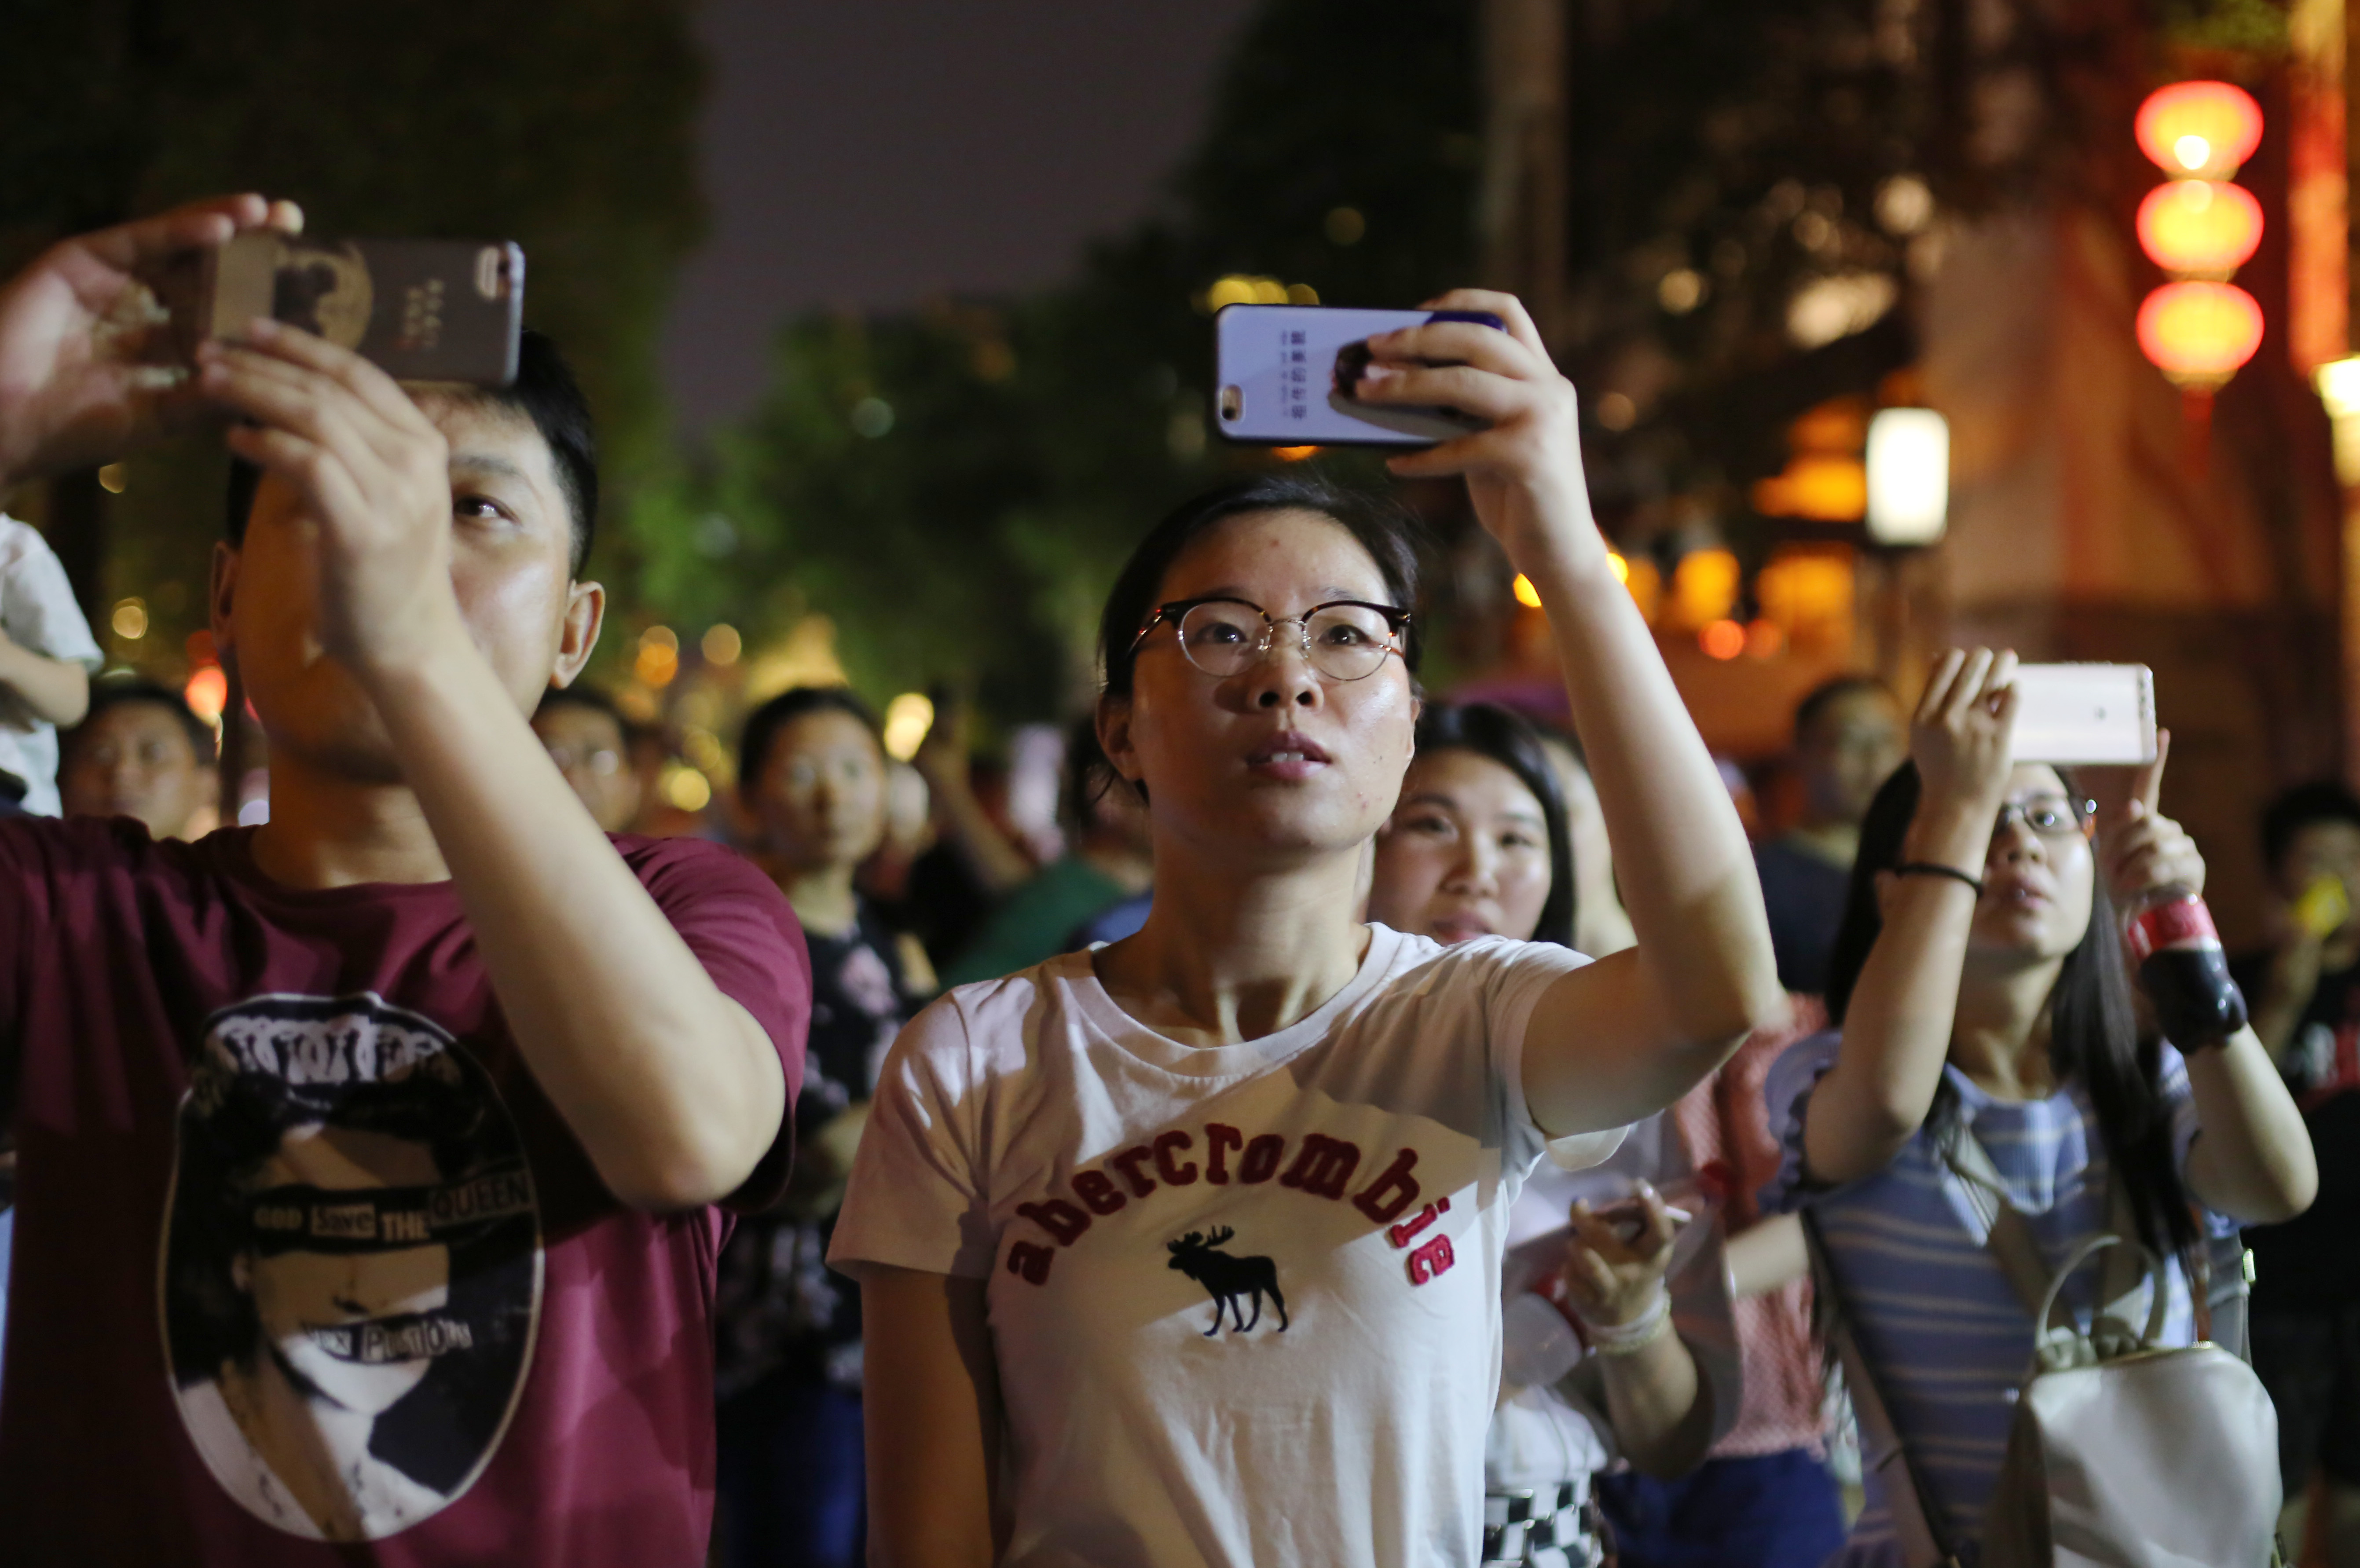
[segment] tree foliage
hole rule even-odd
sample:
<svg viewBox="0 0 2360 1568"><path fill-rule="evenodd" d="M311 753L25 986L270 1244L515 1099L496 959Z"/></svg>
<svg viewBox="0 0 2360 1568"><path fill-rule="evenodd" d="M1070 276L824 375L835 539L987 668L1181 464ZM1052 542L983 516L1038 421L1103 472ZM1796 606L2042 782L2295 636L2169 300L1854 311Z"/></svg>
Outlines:
<svg viewBox="0 0 2360 1568"><path fill-rule="evenodd" d="M632 521L662 614L734 620L759 637L810 611L830 615L854 681L879 694L943 682L967 687L1003 718L1047 717L1087 690L1089 637L1100 600L1131 546L1162 510L1223 474L1275 460L1206 439L1211 333L1203 296L1222 275L1254 274L1309 287L1329 303L1409 304L1467 278L1478 108L1470 6L1435 0L1369 7L1335 0L1273 0L1251 21L1219 74L1206 136L1171 181L1157 215L1094 246L1071 283L1022 299L950 303L864 320L823 315L790 323L778 336L771 386L753 417L715 441L699 476ZM1331 238L1329 214L1349 206L1365 227L1356 244Z"/></svg>
<svg viewBox="0 0 2360 1568"><path fill-rule="evenodd" d="M333 234L517 239L528 253L527 319L563 344L599 412L618 499L662 477L671 449L653 356L673 270L703 228L693 136L704 71L680 0L407 0L399 5L326 5L283 0L10 0L5 30L7 91L0 93L0 264L15 265L55 237L220 191L258 190L300 200L315 232ZM143 460L113 515L117 584L171 585L187 618L201 609L203 547L219 528L219 458L210 442ZM634 563L606 552L628 578Z"/></svg>

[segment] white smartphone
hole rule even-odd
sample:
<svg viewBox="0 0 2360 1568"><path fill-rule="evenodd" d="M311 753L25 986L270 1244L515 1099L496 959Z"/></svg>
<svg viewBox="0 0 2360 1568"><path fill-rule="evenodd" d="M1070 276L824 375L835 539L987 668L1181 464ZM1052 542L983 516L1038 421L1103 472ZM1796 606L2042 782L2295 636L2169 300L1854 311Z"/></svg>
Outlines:
<svg viewBox="0 0 2360 1568"><path fill-rule="evenodd" d="M1216 315L1215 425L1224 439L1245 445L1429 445L1482 429L1484 422L1449 408L1367 406L1350 397L1350 388L1367 362L1365 341L1375 334L1434 321L1469 321L1504 331L1504 321L1488 312L1371 310L1316 306L1229 305Z"/></svg>
<svg viewBox="0 0 2360 1568"><path fill-rule="evenodd" d="M2157 754L2157 728L2152 672L2145 665L2094 663L2019 664L2014 676L2019 701L2011 745L2015 761L2070 765L2136 765L2153 761Z"/></svg>

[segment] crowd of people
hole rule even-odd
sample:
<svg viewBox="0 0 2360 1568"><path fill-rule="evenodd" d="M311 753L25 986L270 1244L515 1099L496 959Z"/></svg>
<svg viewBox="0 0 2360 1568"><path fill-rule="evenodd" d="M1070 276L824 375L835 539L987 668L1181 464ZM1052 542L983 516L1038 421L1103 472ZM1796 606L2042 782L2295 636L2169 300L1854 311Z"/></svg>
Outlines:
<svg viewBox="0 0 2360 1568"><path fill-rule="evenodd" d="M1920 1568L1927 1544L1977 1561L2027 1367L2049 1332L1987 1231L2021 1235L2078 1334L2135 1312L2087 1245L2112 1227L2147 1247L2155 1346L2207 1338L2256 1256L2250 1354L2276 1413L2289 1541L2360 1563L2360 799L2331 783L2289 792L2263 824L2280 911L2274 946L2234 968L2252 1014L2159 1033L2125 959L2123 914L2202 893L2203 856L2159 806L2164 767L2074 771L2015 760L2013 655L1953 651L1913 702L1859 675L1813 691L1795 715L1796 822L1756 845L1611 561L1583 484L1577 399L1513 299L1462 290L1436 322L1374 338L1357 397L1465 410L1482 429L1391 461L1401 476L1463 479L1474 516L1540 594L1567 681L1571 732L1423 689L1416 527L1387 501L1277 470L1197 496L1147 529L1107 599L1099 701L1066 735L1056 855L994 812L950 705L912 766L847 689L797 687L746 715L731 798L695 833L651 835L648 735L580 677L608 606L584 572L598 507L591 415L553 343L528 332L512 387L399 386L357 355L268 321L162 368L119 325L142 270L300 213L240 196L65 243L0 289L0 488L210 424L235 459L213 616L270 748L268 820L224 828L213 733L169 686L108 670L40 534L0 519L0 1108L13 1139L0 1415L0 1552L15 1563L974 1565L1455 1564ZM1863 1472L1827 1351L1833 1323L1852 1347L1851 1402L1890 1421Z"/></svg>

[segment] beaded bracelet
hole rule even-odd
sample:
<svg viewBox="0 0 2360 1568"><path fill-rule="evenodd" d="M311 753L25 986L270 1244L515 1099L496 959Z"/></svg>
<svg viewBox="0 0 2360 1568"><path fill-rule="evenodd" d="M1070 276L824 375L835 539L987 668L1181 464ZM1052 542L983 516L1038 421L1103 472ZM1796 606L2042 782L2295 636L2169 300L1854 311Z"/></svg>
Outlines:
<svg viewBox="0 0 2360 1568"><path fill-rule="evenodd" d="M1662 1336L1670 1325L1670 1302L1668 1292L1659 1285L1649 1306L1638 1318L1622 1324L1600 1324L1582 1315L1579 1323L1586 1339L1595 1353L1611 1357L1635 1354Z"/></svg>

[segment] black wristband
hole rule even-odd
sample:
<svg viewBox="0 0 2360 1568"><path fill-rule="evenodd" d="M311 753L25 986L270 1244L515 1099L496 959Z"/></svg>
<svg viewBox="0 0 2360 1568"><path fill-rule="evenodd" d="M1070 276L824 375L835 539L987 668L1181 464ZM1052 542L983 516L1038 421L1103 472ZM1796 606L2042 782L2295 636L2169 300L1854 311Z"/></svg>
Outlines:
<svg viewBox="0 0 2360 1568"><path fill-rule="evenodd" d="M1912 862L1903 864L1894 868L1894 875L1900 877L1918 876L1945 877L1954 879L1972 888L1980 898L1985 889L1983 880L1951 866L1929 862Z"/></svg>

